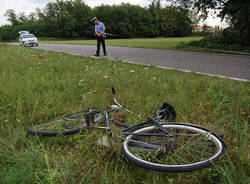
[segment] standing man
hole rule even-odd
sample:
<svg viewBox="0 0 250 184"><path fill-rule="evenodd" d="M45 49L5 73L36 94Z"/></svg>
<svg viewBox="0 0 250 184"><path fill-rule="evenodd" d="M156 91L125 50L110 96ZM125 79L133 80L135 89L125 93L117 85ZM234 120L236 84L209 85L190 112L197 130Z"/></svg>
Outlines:
<svg viewBox="0 0 250 184"><path fill-rule="evenodd" d="M100 55L100 43L102 43L103 51L105 57L107 55L106 51L105 42L105 37L104 32L105 34L105 28L104 23L99 21L97 18L98 17L94 17L91 21L93 21L93 22L95 25L95 33L97 40L97 50L95 56L99 57Z"/></svg>

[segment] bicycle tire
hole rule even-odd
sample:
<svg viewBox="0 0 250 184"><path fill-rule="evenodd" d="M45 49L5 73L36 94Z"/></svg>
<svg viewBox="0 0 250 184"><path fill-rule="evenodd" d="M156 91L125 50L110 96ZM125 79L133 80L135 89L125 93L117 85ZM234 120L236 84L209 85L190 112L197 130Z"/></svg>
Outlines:
<svg viewBox="0 0 250 184"><path fill-rule="evenodd" d="M32 126L27 129L28 133L32 135L45 136L50 136L65 135L69 135L77 133L82 129L80 127L72 128L68 130L59 130L61 129L57 127L59 127L63 126L59 124L67 123L67 121L60 119L61 120L51 121L53 122L44 123L37 125ZM51 126L56 127L56 128L51 128Z"/></svg>
<svg viewBox="0 0 250 184"><path fill-rule="evenodd" d="M163 138L148 136L143 136L131 135L127 136L123 144L122 150L126 158L133 163L138 166L148 169L164 172L189 172L205 168L217 161L224 151L226 146L223 140L215 134L205 128L190 124L180 123L172 123L164 124L161 126L172 131L177 130L175 135L167 135ZM157 127L153 126L148 126L137 130L132 133L147 133L160 131ZM188 141L184 139L190 136L200 138L200 142L203 138L204 139L199 148L199 141L195 143L195 140L188 140L193 142L188 145ZM196 161L188 161L193 157L195 160L197 155L198 157ZM159 139L156 144L156 141L152 143L152 139ZM134 153L133 144L137 146ZM164 145L159 143L161 138L161 142L164 141ZM212 151L211 155L208 151ZM181 145L182 141L185 144ZM193 134L186 134L189 132ZM141 139L145 139L142 141L141 143ZM172 138L172 143L170 144ZM144 142L144 145L141 144ZM208 148L211 147L211 150ZM205 156L205 158L201 158ZM137 144L140 143L141 145Z"/></svg>
<svg viewBox="0 0 250 184"><path fill-rule="evenodd" d="M27 130L29 134L34 135L50 136L65 135L71 135L80 132L84 127L88 127L88 125L86 122L87 111L83 111L71 114L70 114L66 116L62 119L57 120L46 123L43 123L29 127ZM93 120L93 123L99 122L102 118L102 116L100 113L96 113ZM94 125L91 122L90 126Z"/></svg>

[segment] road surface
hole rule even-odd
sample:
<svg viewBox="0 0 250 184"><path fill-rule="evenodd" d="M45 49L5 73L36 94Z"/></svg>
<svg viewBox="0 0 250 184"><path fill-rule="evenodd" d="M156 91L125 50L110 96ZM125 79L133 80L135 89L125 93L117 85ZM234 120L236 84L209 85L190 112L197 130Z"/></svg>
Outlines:
<svg viewBox="0 0 250 184"><path fill-rule="evenodd" d="M200 73L233 79L235 80L250 81L250 56L244 55L223 54L219 53L212 53L192 52L186 51L164 50L152 49L138 48L118 47L114 47L108 46L107 49L109 59L114 59L118 58L126 62L130 62L143 64L154 65L165 68L176 69L188 72L190 71ZM81 45L59 44L41 44L37 47L33 47L40 49L53 51L64 52L75 55L94 56L96 49L96 45Z"/></svg>

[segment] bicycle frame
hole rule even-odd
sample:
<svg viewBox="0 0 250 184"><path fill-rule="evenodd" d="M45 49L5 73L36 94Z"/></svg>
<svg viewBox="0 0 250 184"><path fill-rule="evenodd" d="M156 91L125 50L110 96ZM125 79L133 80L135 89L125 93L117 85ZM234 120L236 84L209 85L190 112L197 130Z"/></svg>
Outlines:
<svg viewBox="0 0 250 184"><path fill-rule="evenodd" d="M105 127L97 126L95 127L98 128L105 129L109 131L111 130L110 124L110 120L114 122L120 126L124 127L126 128L122 130L118 133L121 135L126 135L124 136L131 135L151 136L173 136L169 130L167 130L164 128L162 126L158 121L159 118L160 120L160 113L164 111L164 109L158 112L157 113L154 117L147 117L149 118L145 121L135 125L129 125L121 123L118 121L114 119L113 115L111 115L111 120L110 118L109 120L109 113L113 113L123 108L128 112L131 113L133 113L129 110L124 106L123 106L119 103L118 102L115 97L115 90L113 86L112 89L112 93L114 104L115 105L111 105L110 109L108 109L103 112L104 114L104 121L106 126ZM148 126L149 125L153 125L157 127L167 134L156 134L148 133L150 134L144 133L145 134L133 133L133 132L135 129L140 128L144 126ZM86 117L87 127L93 122L93 114L90 112L88 116L92 116L90 117Z"/></svg>

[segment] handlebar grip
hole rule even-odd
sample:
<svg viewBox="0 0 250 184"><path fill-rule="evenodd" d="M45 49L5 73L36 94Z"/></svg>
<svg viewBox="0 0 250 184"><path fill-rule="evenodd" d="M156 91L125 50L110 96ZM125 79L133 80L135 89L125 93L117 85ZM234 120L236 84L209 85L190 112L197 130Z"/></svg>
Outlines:
<svg viewBox="0 0 250 184"><path fill-rule="evenodd" d="M115 95L115 90L113 86L112 87L112 94Z"/></svg>

